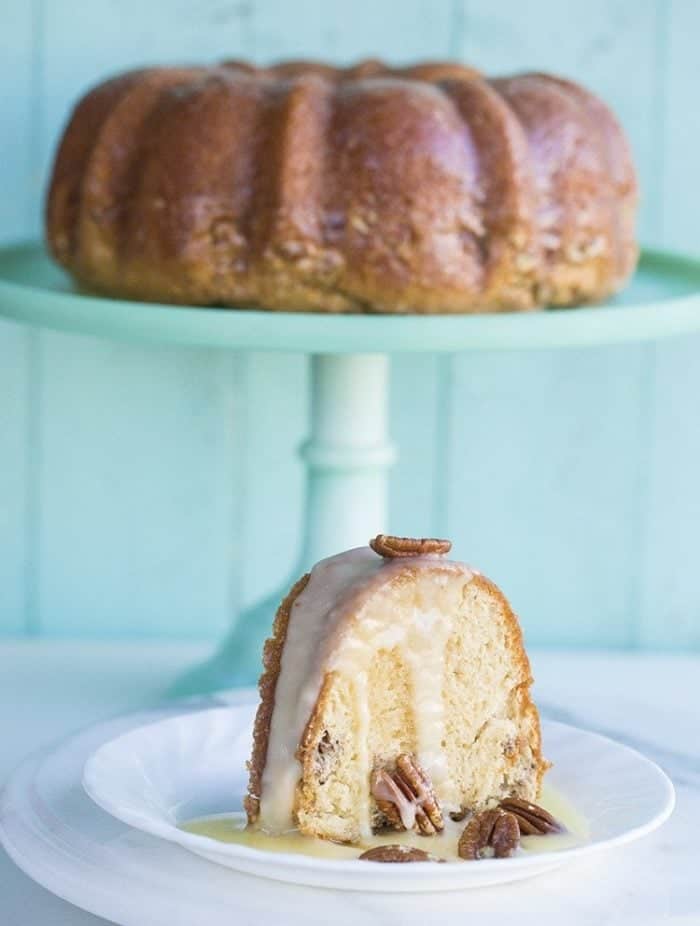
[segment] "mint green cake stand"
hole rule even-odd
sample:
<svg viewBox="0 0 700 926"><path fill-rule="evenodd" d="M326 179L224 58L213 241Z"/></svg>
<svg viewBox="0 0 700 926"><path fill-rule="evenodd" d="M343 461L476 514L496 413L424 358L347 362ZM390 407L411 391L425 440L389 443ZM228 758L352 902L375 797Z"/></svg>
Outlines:
<svg viewBox="0 0 700 926"><path fill-rule="evenodd" d="M367 543L369 537L387 528L388 471L396 456L388 437L388 354L400 352L441 352L562 348L656 340L700 331L700 261L669 253L645 251L635 278L620 297L603 306L518 314L455 316L413 316L329 315L165 306L109 299L76 290L67 276L50 259L41 245L26 244L0 249L0 315L30 325L114 339L235 350L298 351L312 354L311 416L310 438L301 450L307 469L306 525L298 568L283 589L236 616L231 632L214 658L182 679L178 693L192 693L254 682L259 673L261 647L275 610L290 584L317 560L339 550Z"/></svg>

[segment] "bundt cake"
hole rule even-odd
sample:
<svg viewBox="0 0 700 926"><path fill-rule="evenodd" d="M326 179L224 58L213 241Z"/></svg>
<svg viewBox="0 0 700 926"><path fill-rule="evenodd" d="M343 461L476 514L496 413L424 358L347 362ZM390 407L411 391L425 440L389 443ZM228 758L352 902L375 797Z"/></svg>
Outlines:
<svg viewBox="0 0 700 926"><path fill-rule="evenodd" d="M599 301L619 290L633 271L637 254L634 232L636 181L627 142L612 113L598 98L572 82L536 73L489 81L470 68L448 63L396 68L370 60L346 69L302 61L261 68L234 61L211 67L143 69L118 76L95 87L77 105L58 150L47 202L47 239L54 257L85 287L111 296L196 305L257 307L290 311L405 313L496 312Z"/></svg>
<svg viewBox="0 0 700 926"><path fill-rule="evenodd" d="M441 831L445 816L480 811L506 799L535 800L547 764L541 756L539 716L530 696L531 674L517 619L497 586L468 566L445 559L450 543L378 536L369 547L354 549L321 561L293 587L276 614L272 637L266 642L246 804L249 823L273 834L296 828L303 834L341 842L356 842L387 826L430 834Z"/></svg>

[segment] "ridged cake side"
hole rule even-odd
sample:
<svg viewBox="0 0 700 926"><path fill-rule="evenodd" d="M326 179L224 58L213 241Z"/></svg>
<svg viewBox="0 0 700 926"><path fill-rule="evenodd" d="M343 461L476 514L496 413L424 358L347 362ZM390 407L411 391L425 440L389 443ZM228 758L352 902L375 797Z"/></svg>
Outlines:
<svg viewBox="0 0 700 926"><path fill-rule="evenodd" d="M260 700L254 724L252 753L248 766L249 775L248 792L243 802L250 823L256 821L259 813L262 779L268 748L271 719L275 704L276 687L281 665L282 650L285 642L291 609L295 601L308 582L310 574L305 574L295 584L278 608L273 624L271 637L265 643L263 654L263 671L259 683Z"/></svg>
<svg viewBox="0 0 700 926"><path fill-rule="evenodd" d="M536 74L489 81L461 65L432 63L394 70L372 60L344 70L301 61L260 69L238 61L207 68L156 68L123 75L92 90L76 107L58 152L47 203L47 238L55 258L83 284L110 295L177 303L261 307L292 311L445 313L516 310L601 300L622 286L635 265L634 218L637 188L625 137L607 106L571 82Z"/></svg>

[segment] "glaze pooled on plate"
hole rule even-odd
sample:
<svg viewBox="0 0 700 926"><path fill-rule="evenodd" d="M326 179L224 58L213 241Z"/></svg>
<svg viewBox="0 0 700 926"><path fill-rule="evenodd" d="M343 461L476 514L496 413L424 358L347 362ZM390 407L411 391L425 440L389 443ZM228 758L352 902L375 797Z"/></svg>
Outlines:
<svg viewBox="0 0 700 926"><path fill-rule="evenodd" d="M390 845L401 845L414 847L451 862L462 862L457 853L458 841L467 821L459 822L446 818L444 831L428 838L413 831L402 832L390 831L374 834L355 845L345 845L301 834L296 829L280 834L270 834L254 826L247 826L245 813L232 813L196 819L179 824L182 831L224 843L234 843L248 848L277 853L293 853L325 859L357 859L359 855L371 848ZM588 824L565 797L549 786L544 786L539 804L556 818L564 827L563 832L540 836L526 836L521 838L519 853L527 855L562 851L585 845L588 840Z"/></svg>

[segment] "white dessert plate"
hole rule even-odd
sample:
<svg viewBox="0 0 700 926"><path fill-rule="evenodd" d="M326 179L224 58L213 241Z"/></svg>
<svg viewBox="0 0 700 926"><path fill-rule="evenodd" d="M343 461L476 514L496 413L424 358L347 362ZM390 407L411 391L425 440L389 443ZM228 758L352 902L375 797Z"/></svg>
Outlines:
<svg viewBox="0 0 700 926"><path fill-rule="evenodd" d="M585 818L589 831L586 843L575 847L473 862L402 864L380 864L363 861L317 858L294 853L270 852L183 831L179 826L190 819L240 810L246 783L245 761L249 755L254 704L235 705L180 715L134 729L102 745L87 761L82 779L85 790L98 805L119 820L230 869L280 881L325 888L371 891L426 891L464 889L528 878L578 859L637 839L661 825L672 812L675 799L672 783L659 767L633 750L601 736L559 723L543 723L545 753L554 764L547 781Z"/></svg>

